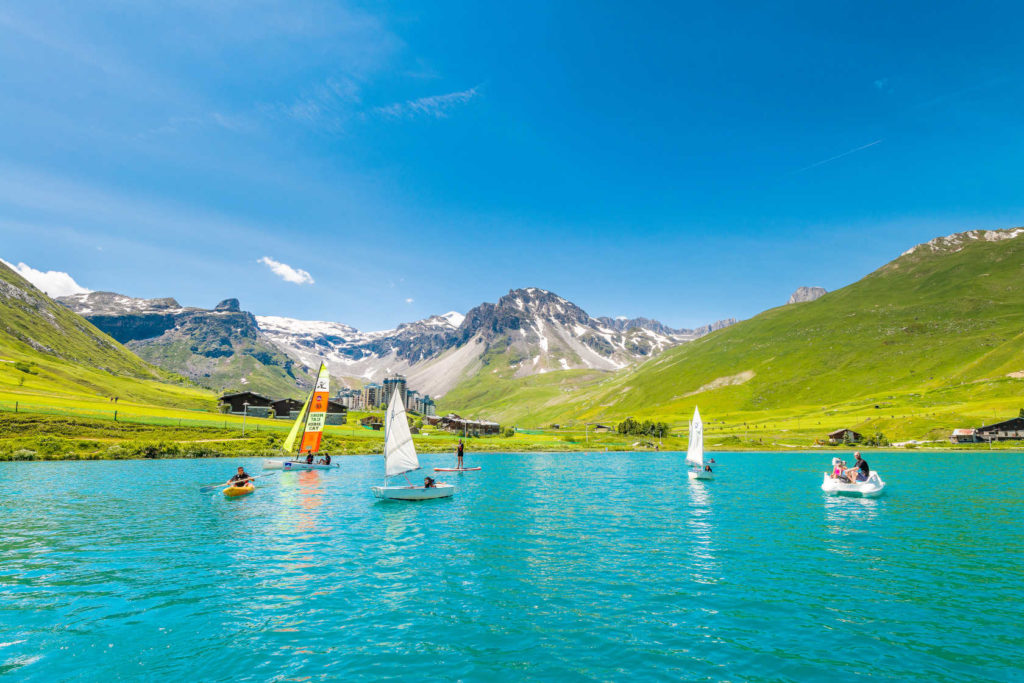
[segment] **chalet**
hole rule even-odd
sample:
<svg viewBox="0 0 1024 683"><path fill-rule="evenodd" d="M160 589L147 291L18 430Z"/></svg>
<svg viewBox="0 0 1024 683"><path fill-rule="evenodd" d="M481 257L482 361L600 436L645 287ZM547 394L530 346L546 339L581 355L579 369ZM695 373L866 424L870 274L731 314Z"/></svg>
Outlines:
<svg viewBox="0 0 1024 683"><path fill-rule="evenodd" d="M977 440L984 442L1024 439L1024 415L1005 421L977 428L976 432Z"/></svg>
<svg viewBox="0 0 1024 683"><path fill-rule="evenodd" d="M978 441L977 430L972 428L957 428L959 429L954 429L950 437L950 441L954 444L963 443L973 443Z"/></svg>
<svg viewBox="0 0 1024 683"><path fill-rule="evenodd" d="M383 426L381 422L379 417L375 415L371 415L360 419L360 423L362 426L370 428L374 430L380 430Z"/></svg>
<svg viewBox="0 0 1024 683"><path fill-rule="evenodd" d="M271 407L273 411L273 416L278 419L293 419L297 418L303 407L303 402L290 398L284 398L272 402Z"/></svg>
<svg viewBox="0 0 1024 683"><path fill-rule="evenodd" d="M272 402L270 398L253 392L242 392L222 395L219 400L221 412L258 417L269 417Z"/></svg>
<svg viewBox="0 0 1024 683"><path fill-rule="evenodd" d="M343 403L333 400L328 400L327 405L325 419L325 424L330 425L341 425L347 423L347 417L348 409Z"/></svg>
<svg viewBox="0 0 1024 683"><path fill-rule="evenodd" d="M606 433L612 431L612 427L602 424L594 424L592 425L594 433Z"/></svg>
<svg viewBox="0 0 1024 683"><path fill-rule="evenodd" d="M483 420L472 420L461 417L454 413L450 413L442 417L433 416L426 418L427 423L452 432L476 436L495 435L500 432L500 423Z"/></svg>
<svg viewBox="0 0 1024 683"><path fill-rule="evenodd" d="M842 443L859 443L863 438L861 434L847 428L840 429L828 434L828 440L831 445L836 445Z"/></svg>

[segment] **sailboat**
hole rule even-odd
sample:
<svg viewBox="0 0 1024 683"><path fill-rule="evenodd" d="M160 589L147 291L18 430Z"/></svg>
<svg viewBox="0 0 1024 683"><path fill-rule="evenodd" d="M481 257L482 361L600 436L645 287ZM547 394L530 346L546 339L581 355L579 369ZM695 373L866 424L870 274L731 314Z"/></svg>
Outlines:
<svg viewBox="0 0 1024 683"><path fill-rule="evenodd" d="M288 471L311 470L326 470L339 467L339 464L326 464L314 462L307 462L308 456L316 454L319 450L326 418L326 412L329 395L329 373L325 364L321 363L315 384L306 401L301 412L292 427L283 445L283 450L287 453L291 453L301 432L301 439L298 452L293 459L283 460L264 460L263 470L281 470Z"/></svg>
<svg viewBox="0 0 1024 683"><path fill-rule="evenodd" d="M713 473L705 467L703 449L703 426L698 408L696 406L693 417L690 423L688 445L686 460L692 467L688 473L690 479L709 480L715 479Z"/></svg>
<svg viewBox="0 0 1024 683"><path fill-rule="evenodd" d="M385 421L385 441L384 448L385 470L385 482L383 486L372 487L372 493L377 498L387 500L423 500L436 498L451 497L454 493L454 486L438 482L429 488L413 485L405 475L420 468L419 462L409 427L405 409L400 392L395 390L390 400ZM390 486L390 478L403 475L408 484L404 486Z"/></svg>

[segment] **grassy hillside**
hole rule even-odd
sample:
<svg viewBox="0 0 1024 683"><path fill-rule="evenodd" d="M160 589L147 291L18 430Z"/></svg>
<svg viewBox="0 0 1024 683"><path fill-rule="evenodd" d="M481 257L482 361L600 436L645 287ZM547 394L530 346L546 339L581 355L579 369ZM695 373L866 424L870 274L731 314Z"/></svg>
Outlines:
<svg viewBox="0 0 1024 683"><path fill-rule="evenodd" d="M630 415L652 416L683 424L699 402L702 413L736 426L770 423L820 431L845 425L905 432L909 436L1016 414L1024 395L1024 235L991 241L981 232L945 238L919 247L853 284L812 302L780 307L667 352L637 368L608 377L574 377L566 373L545 374L543 387L515 381L492 382L486 387L464 385L445 398L444 407L457 409L463 401L477 412L507 421L541 423L547 421L610 421ZM550 389L564 382L559 396ZM1015 233L1000 230L1001 238Z"/></svg>
<svg viewBox="0 0 1024 683"><path fill-rule="evenodd" d="M214 394L197 388L182 378L148 364L78 315L53 301L5 265L0 262L0 400L37 400L41 397L63 397L105 402L114 396L126 401L193 409L215 409Z"/></svg>

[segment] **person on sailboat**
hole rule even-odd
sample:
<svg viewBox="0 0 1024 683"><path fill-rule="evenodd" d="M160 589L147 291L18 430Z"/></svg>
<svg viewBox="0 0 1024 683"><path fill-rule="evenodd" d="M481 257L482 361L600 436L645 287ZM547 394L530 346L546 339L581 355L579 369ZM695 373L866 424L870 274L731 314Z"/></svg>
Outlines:
<svg viewBox="0 0 1024 683"><path fill-rule="evenodd" d="M457 469L464 469L463 461L464 451L464 445L462 440L460 439L457 449Z"/></svg>
<svg viewBox="0 0 1024 683"><path fill-rule="evenodd" d="M325 453L323 458L321 460L320 464L326 465L330 465L331 463L331 457L330 455Z"/></svg>
<svg viewBox="0 0 1024 683"><path fill-rule="evenodd" d="M252 478L245 472L244 467L240 466L237 469L237 473L228 480L233 484L241 486L251 481Z"/></svg>
<svg viewBox="0 0 1024 683"><path fill-rule="evenodd" d="M314 456L312 452L310 452L307 457L306 459L306 463L309 464L313 464L314 460Z"/></svg>
<svg viewBox="0 0 1024 683"><path fill-rule="evenodd" d="M424 480L424 489L435 488L435 480L427 475Z"/></svg>

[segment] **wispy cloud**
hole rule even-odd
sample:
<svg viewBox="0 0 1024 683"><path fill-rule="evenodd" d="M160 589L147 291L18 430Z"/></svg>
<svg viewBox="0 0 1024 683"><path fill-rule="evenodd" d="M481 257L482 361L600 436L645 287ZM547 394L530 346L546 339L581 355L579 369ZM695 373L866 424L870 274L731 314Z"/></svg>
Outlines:
<svg viewBox="0 0 1024 683"><path fill-rule="evenodd" d="M480 89L479 85L466 90L439 95L429 96L375 108L374 112L383 116L391 118L412 118L423 116L438 118L445 118L452 109L469 102L479 95Z"/></svg>
<svg viewBox="0 0 1024 683"><path fill-rule="evenodd" d="M833 156L816 162L796 170L791 173L800 173L820 166L874 146L883 142L885 139L879 139L866 144Z"/></svg>
<svg viewBox="0 0 1024 683"><path fill-rule="evenodd" d="M302 269L298 269L269 257L264 256L257 262L268 266L273 273L285 281L300 285L305 284L314 284L314 280L310 273Z"/></svg>
<svg viewBox="0 0 1024 683"><path fill-rule="evenodd" d="M56 297L82 293L88 293L92 291L78 284L68 273L60 271L41 271L33 268L22 262L15 265L0 258L0 261L12 269L36 287L51 297Z"/></svg>
<svg viewBox="0 0 1024 683"><path fill-rule="evenodd" d="M405 301L407 304L411 304L414 303L414 299L412 298L406 298Z"/></svg>
<svg viewBox="0 0 1024 683"><path fill-rule="evenodd" d="M873 83L875 88L880 91L887 92L891 92L890 79L887 77L881 77L883 78L876 79Z"/></svg>

